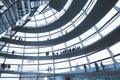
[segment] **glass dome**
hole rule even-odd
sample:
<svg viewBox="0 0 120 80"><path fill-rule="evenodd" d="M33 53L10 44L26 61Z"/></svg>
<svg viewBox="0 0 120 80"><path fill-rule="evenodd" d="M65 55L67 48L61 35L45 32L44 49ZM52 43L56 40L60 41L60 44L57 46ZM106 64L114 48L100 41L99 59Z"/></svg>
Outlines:
<svg viewBox="0 0 120 80"><path fill-rule="evenodd" d="M71 74L73 75L71 79L72 80L75 78L74 74L79 74L87 72L90 73L98 71L99 72L106 71L119 70L120 68L119 57L120 59L120 49L119 51L120 44L119 40L120 40L118 33L120 33L120 1L114 0L115 1L110 0L109 2L106 0L67 0L67 1L60 11L58 11L50 6L50 0L12 0L5 1L1 0L0 3L0 9L1 5L5 5L0 10L1 15L0 16L0 23L1 25L0 30L1 34L0 45L1 43L0 50L0 62L1 66L0 73L0 80L8 80L9 78L13 80L68 80L62 75L67 75ZM21 2L22 9L19 8L20 4L19 2ZM2 67L3 63L6 67L4 68ZM85 80L90 80L88 79L82 79ZM96 67L97 64L98 70ZM26 6L27 3L27 8ZM14 11L16 12L11 12Z"/></svg>

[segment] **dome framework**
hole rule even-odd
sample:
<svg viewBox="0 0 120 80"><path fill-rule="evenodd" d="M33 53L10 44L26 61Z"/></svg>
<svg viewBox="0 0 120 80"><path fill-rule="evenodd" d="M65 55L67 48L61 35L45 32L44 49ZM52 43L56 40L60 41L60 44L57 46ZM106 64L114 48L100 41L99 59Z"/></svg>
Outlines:
<svg viewBox="0 0 120 80"><path fill-rule="evenodd" d="M120 50L118 49L120 45L120 38L118 34L120 34L120 5L119 7L120 1L118 0L109 0L109 2L106 0L67 0L59 2L59 0L15 0L0 0L0 30L1 35L0 42L0 62L1 66L0 71L0 80L8 80L8 78L15 80L46 80L44 79L51 80L49 79L56 80L70 80L79 79L88 80L105 79L117 80L120 78L119 73L120 65L119 60L120 54ZM57 5L57 4L61 3L61 5ZM52 6L54 3L56 6ZM9 66L7 66L10 65L10 69Z"/></svg>

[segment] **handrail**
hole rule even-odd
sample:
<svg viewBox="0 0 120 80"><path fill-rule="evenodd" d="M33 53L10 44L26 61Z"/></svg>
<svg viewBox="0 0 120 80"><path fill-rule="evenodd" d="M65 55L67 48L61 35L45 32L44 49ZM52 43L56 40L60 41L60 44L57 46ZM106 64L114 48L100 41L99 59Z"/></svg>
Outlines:
<svg viewBox="0 0 120 80"><path fill-rule="evenodd" d="M120 42L120 37L115 36L119 34L120 34L120 26L118 26L117 29L116 29L110 33L109 34L109 35L105 36L107 37L104 37L96 42L79 50L73 52L73 53L61 55L55 56L38 56L40 57L36 56L22 56L7 54L1 53L0 56L3 56L11 58L17 58L24 59L22 58L27 59L33 59L40 60L38 59L45 60L47 59L48 60L55 58L54 59L64 58L76 56L81 55L87 53L93 52L96 51L96 52L106 48L107 47L108 47L118 42L119 40Z"/></svg>
<svg viewBox="0 0 120 80"><path fill-rule="evenodd" d="M81 0L83 1L79 0L80 1L76 0L73 0L72 4L71 5L68 9L63 16L62 16L57 20L53 23L49 25L44 26L46 27L31 28L21 28L19 31L24 32L25 30L26 34L28 32L34 33L37 32L37 33L41 32L45 32L56 29L67 23L69 21L73 19L76 15L76 14L80 13L79 12L85 4L87 1L88 0ZM17 27L12 30L18 31L18 30ZM65 20L65 21L62 20L66 19ZM80 4L82 5L79 5ZM72 17L69 17L70 16Z"/></svg>
<svg viewBox="0 0 120 80"><path fill-rule="evenodd" d="M12 42L14 45L16 43L20 45L24 45L35 46L43 46L54 45L65 42L66 41L70 40L81 34L90 28L94 25L95 25L97 21L98 21L102 18L103 18L105 14L110 10L108 9L112 9L110 8L114 6L114 4L118 1L116 0L117 1L114 0L114 3L113 1L109 1L110 2L110 4L109 5L100 6L103 5L104 2L107 2L108 5L108 3L109 2L104 0L105 1L101 1L101 0L97 2L95 6L84 21L77 27L72 31L65 35L57 38L58 39L54 39L46 41L40 41L42 42L36 41L22 41L8 40L10 41L6 40L9 42ZM95 14L94 13L98 11L98 10L102 12L99 12ZM105 7L107 6L107 8Z"/></svg>
<svg viewBox="0 0 120 80"><path fill-rule="evenodd" d="M118 16L119 14L119 12L117 12L114 16L101 27L98 31L101 31L105 29L106 27L105 26L112 23L109 22L114 21L112 20L118 18L117 14ZM60 50L55 50L55 52L58 51L63 51L63 50L71 48L73 46L75 46L81 42L77 42L79 43L76 43L66 48L58 49ZM95 32L93 33L81 41L82 42L86 40L97 33L98 32ZM9 46L12 48L23 48L21 47L15 47ZM40 54L45 54L47 52L40 52ZM36 47L32 47L31 48L27 48L27 49L31 49ZM49 53L50 53L54 51L49 51ZM14 53L17 54L22 54L20 53ZM8 54L12 52L7 52ZM2 53L5 53L3 50ZM28 54L32 54L30 53L25 53ZM36 53L35 53L33 54L38 54Z"/></svg>

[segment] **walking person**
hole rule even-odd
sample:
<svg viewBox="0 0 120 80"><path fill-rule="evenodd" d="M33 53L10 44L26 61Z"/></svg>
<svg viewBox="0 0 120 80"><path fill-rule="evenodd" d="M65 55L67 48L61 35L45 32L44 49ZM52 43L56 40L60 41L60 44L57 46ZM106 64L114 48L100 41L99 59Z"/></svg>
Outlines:
<svg viewBox="0 0 120 80"><path fill-rule="evenodd" d="M96 71L99 72L99 68L97 63L95 61L94 65L95 64Z"/></svg>
<svg viewBox="0 0 120 80"><path fill-rule="evenodd" d="M83 65L85 72L87 72L87 68L85 64Z"/></svg>
<svg viewBox="0 0 120 80"><path fill-rule="evenodd" d="M105 71L105 64L104 66L101 60L101 66L103 71Z"/></svg>

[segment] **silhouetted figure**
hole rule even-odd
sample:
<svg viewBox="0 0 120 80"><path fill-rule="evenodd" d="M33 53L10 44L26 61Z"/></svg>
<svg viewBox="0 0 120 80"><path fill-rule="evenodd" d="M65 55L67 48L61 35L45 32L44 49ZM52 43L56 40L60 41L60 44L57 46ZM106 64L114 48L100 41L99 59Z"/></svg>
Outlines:
<svg viewBox="0 0 120 80"><path fill-rule="evenodd" d="M87 72L87 68L85 64L83 65L85 72Z"/></svg>
<svg viewBox="0 0 120 80"><path fill-rule="evenodd" d="M49 67L49 71L51 74L52 70L51 66L49 66Z"/></svg>
<svg viewBox="0 0 120 80"><path fill-rule="evenodd" d="M99 72L99 68L97 63L95 61L94 65L95 64L96 71Z"/></svg>
<svg viewBox="0 0 120 80"><path fill-rule="evenodd" d="M62 53L64 52L60 51L60 55L64 54Z"/></svg>
<svg viewBox="0 0 120 80"><path fill-rule="evenodd" d="M7 65L3 63L2 65L1 63L1 69L4 70L5 70L6 66Z"/></svg>
<svg viewBox="0 0 120 80"><path fill-rule="evenodd" d="M103 70L104 72L105 70L105 64L104 66L102 62L101 61L101 66Z"/></svg>
<svg viewBox="0 0 120 80"><path fill-rule="evenodd" d="M18 66L17 70L19 71L20 65L19 63Z"/></svg>
<svg viewBox="0 0 120 80"><path fill-rule="evenodd" d="M49 38L46 39L49 40Z"/></svg>
<svg viewBox="0 0 120 80"><path fill-rule="evenodd" d="M17 36L16 34L14 39L18 38L17 37Z"/></svg>
<svg viewBox="0 0 120 80"><path fill-rule="evenodd" d="M11 66L10 64L5 64L8 65L5 67L8 67L9 70Z"/></svg>
<svg viewBox="0 0 120 80"><path fill-rule="evenodd" d="M13 49L12 54L13 56L15 52L15 51Z"/></svg>
<svg viewBox="0 0 120 80"><path fill-rule="evenodd" d="M21 37L19 37L18 40L21 40Z"/></svg>
<svg viewBox="0 0 120 80"><path fill-rule="evenodd" d="M50 55L49 54L48 50L46 53L46 56Z"/></svg>
<svg viewBox="0 0 120 80"><path fill-rule="evenodd" d="M52 55L53 56L56 54L53 52Z"/></svg>
<svg viewBox="0 0 120 80"><path fill-rule="evenodd" d="M72 49L71 51L71 47L69 50L69 53L71 53Z"/></svg>
<svg viewBox="0 0 120 80"><path fill-rule="evenodd" d="M52 70L51 66L48 66L48 72L50 72L51 74Z"/></svg>
<svg viewBox="0 0 120 80"><path fill-rule="evenodd" d="M58 51L56 54L57 55L59 55Z"/></svg>
<svg viewBox="0 0 120 80"><path fill-rule="evenodd" d="M72 51L75 51L75 48L72 48Z"/></svg>
<svg viewBox="0 0 120 80"><path fill-rule="evenodd" d="M24 39L21 38L20 40L22 41Z"/></svg>

